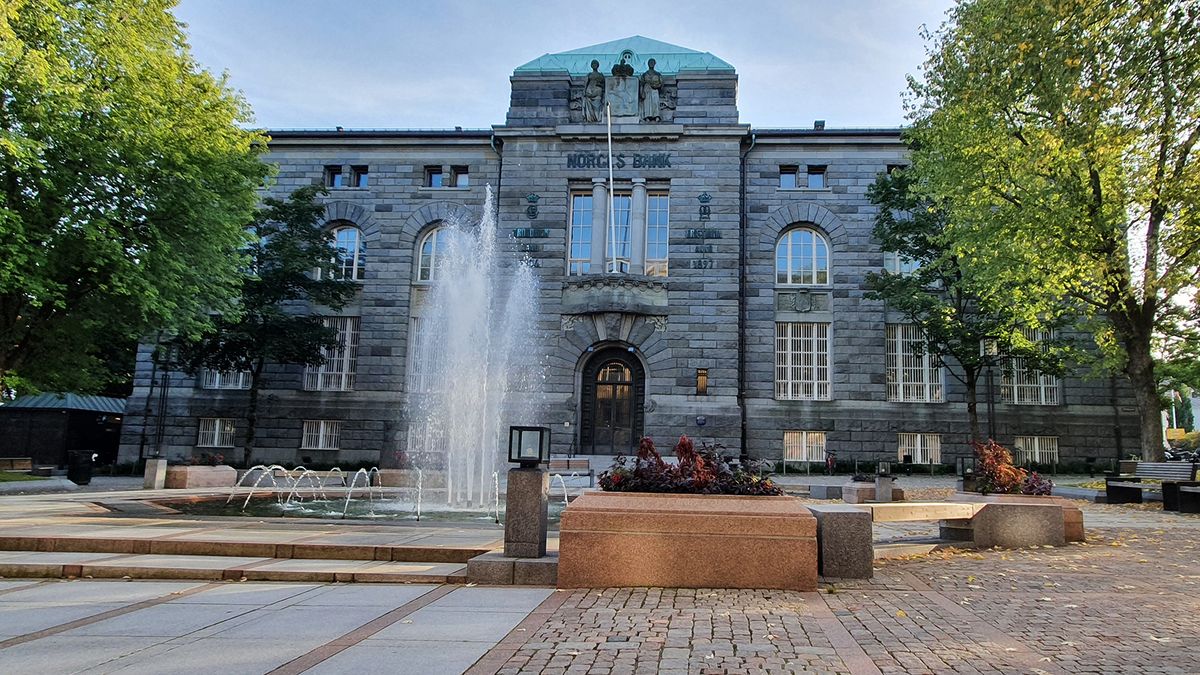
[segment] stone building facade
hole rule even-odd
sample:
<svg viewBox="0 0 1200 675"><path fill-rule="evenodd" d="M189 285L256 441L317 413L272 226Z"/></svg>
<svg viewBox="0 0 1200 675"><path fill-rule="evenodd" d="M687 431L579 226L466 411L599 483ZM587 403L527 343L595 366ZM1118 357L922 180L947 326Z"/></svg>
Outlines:
<svg viewBox="0 0 1200 675"><path fill-rule="evenodd" d="M755 128L739 120L735 69L712 55L637 37L539 58L513 71L508 119L489 130L274 131L268 160L278 165L275 196L315 182L329 186L325 216L347 256L346 273L361 279L356 300L330 320L342 330L346 345L324 369L271 368L258 434L256 458L280 462L403 465L408 451L414 346L421 301L436 267L436 231L448 221L478 221L489 184L496 193L506 266L525 256L533 260L540 280L547 419L514 421L551 427L554 452L606 455L629 451L644 434L667 446L681 433L755 456L823 462L827 449L844 458L951 462L967 452L964 390L948 371L912 348L918 336L882 303L865 299L865 274L886 268L901 272L902 262L888 258L871 236L874 212L865 191L880 173L907 161L899 129ZM1128 390L1076 373L1059 380L1015 367L996 372L997 439L1037 458L1113 457L1120 446L1136 452L1136 413ZM184 456L233 448L244 435L246 393L237 374L163 373L143 345L120 456L127 461L157 453ZM607 112L612 110L612 167L609 161Z"/></svg>

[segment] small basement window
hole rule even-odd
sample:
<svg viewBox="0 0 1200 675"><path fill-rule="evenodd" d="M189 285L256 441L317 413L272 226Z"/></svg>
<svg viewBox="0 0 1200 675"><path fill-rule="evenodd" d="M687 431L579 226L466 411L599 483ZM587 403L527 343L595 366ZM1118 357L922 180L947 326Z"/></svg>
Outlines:
<svg viewBox="0 0 1200 675"><path fill-rule="evenodd" d="M822 165L809 165L807 168L807 189L824 189L826 186L826 166Z"/></svg>
<svg viewBox="0 0 1200 675"><path fill-rule="evenodd" d="M328 165L324 167L324 185L327 187L336 188L345 187L344 178L341 165Z"/></svg>
<svg viewBox="0 0 1200 675"><path fill-rule="evenodd" d="M465 166L453 166L451 172L451 178L452 186L458 188L465 188L469 187L469 167Z"/></svg>
<svg viewBox="0 0 1200 675"><path fill-rule="evenodd" d="M779 189L796 189L798 186L798 166L792 165L785 165L780 167L779 185Z"/></svg>
<svg viewBox="0 0 1200 675"><path fill-rule="evenodd" d="M439 166L427 166L425 169L425 187L436 188L444 187L442 168Z"/></svg>
<svg viewBox="0 0 1200 675"><path fill-rule="evenodd" d="M369 176L368 166L352 166L352 186L358 188L368 188Z"/></svg>

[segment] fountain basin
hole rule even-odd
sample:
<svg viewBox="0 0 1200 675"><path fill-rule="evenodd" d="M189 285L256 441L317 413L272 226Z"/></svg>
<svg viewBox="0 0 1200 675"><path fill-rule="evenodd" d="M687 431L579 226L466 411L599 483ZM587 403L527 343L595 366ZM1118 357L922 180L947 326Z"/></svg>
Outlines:
<svg viewBox="0 0 1200 675"><path fill-rule="evenodd" d="M180 499L155 500L155 503L185 515L230 518L271 518L342 519L345 492L328 489L328 499L307 499L300 501L294 500L290 503L281 503L278 494L287 499L287 490L276 493L260 490L243 509L240 494L227 504L225 495ZM357 488L346 512L345 518L360 521L387 522L394 521L417 522L415 503L407 492L402 496L390 489L373 501L368 497L366 488ZM426 504L422 508L419 522L469 524L500 529L493 512L474 509L455 509L439 503ZM549 521L556 525L564 505L559 501L551 501L549 508ZM502 524L505 513L501 501L500 519Z"/></svg>

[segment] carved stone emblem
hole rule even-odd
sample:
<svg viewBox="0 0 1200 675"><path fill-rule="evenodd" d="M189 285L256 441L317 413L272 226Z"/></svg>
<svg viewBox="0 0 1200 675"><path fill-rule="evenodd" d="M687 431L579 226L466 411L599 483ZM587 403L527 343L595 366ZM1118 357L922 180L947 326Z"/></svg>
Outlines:
<svg viewBox="0 0 1200 675"><path fill-rule="evenodd" d="M656 332L666 332L668 325L668 318L665 316L652 316L647 319L654 327Z"/></svg>

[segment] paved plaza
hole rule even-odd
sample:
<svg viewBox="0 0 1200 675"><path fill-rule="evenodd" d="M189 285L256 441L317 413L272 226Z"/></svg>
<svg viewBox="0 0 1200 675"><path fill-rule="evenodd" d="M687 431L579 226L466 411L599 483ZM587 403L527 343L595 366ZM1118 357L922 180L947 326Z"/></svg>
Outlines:
<svg viewBox="0 0 1200 675"><path fill-rule="evenodd" d="M1200 516L1163 513L1158 505L1097 505L1078 502L1085 512L1089 540L1063 548L970 551L946 550L910 558L878 561L871 582L824 579L819 592L641 589L558 590L437 583L329 583L318 580L284 583L238 580L7 579L0 582L0 672L25 673L576 673L750 673L761 672L904 673L1196 673L1200 665ZM75 494L0 498L0 532L73 538L169 541L204 540L234 547L249 539L349 548L369 542L492 546L497 530L316 524L105 515L90 502L101 497ZM920 523L891 528L876 526L877 539L924 535ZM0 563L21 556L82 556L91 554L0 552ZM932 479L911 489L935 496L947 487Z"/></svg>

